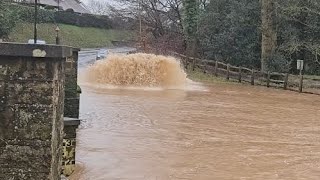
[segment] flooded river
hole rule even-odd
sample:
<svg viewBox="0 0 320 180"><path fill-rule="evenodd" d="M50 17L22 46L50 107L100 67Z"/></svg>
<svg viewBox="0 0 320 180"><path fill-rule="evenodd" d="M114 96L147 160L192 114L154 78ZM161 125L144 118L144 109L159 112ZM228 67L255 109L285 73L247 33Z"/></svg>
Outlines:
<svg viewBox="0 0 320 180"><path fill-rule="evenodd" d="M289 180L298 179L319 180L320 173L320 96L307 95L286 91L244 85L219 83L213 84L202 84L188 81L185 89L175 90L168 90L152 88L100 88L88 86L82 86L83 92L81 96L81 114L82 124L78 131L77 157L78 167L71 179L76 180L173 180L178 179L188 180L255 179L285 179Z"/></svg>

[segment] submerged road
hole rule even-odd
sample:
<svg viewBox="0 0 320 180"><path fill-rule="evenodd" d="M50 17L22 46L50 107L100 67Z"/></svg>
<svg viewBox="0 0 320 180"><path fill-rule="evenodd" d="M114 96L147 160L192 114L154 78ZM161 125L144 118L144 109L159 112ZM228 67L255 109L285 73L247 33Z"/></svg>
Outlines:
<svg viewBox="0 0 320 180"><path fill-rule="evenodd" d="M125 54L137 50L134 48L126 47L122 47L120 48L111 48L93 49L95 48L81 49L81 51L79 53L79 67L82 68L88 66L88 65L93 63L98 57L103 58L107 56L112 53L115 54Z"/></svg>
<svg viewBox="0 0 320 180"><path fill-rule="evenodd" d="M317 180L320 176L320 106L320 100L319 96L308 95L285 91L243 85L218 83L213 85L199 84L190 82L186 90L159 90L133 89L100 89L89 87L83 87L83 92L81 96L81 117L83 121L78 131L77 158L78 165L77 170L71 179L78 180L112 180L116 179L149 180L157 180L180 179L188 180L237 179L300 179Z"/></svg>

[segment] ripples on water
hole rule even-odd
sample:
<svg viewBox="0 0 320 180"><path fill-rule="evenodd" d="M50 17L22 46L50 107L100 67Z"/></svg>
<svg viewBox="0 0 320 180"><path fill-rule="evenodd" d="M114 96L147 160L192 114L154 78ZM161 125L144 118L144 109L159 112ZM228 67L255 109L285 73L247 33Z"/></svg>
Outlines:
<svg viewBox="0 0 320 180"><path fill-rule="evenodd" d="M263 88L232 84L204 85L187 81L185 88L176 89L131 87L121 88L117 86L99 85L91 86L87 83L81 96L81 117L83 121L78 133L78 143L77 152L78 168L72 179L80 180L141 179L153 180L182 179L197 180L228 179L288 179L320 179L320 145L319 100L318 96L303 95L286 91L274 90Z"/></svg>

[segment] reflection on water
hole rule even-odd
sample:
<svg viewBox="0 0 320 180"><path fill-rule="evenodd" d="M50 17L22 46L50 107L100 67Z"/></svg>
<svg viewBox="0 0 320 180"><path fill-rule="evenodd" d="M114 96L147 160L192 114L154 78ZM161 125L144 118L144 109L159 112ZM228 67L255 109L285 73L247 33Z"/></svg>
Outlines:
<svg viewBox="0 0 320 180"><path fill-rule="evenodd" d="M104 88L83 86L83 93L81 97L81 117L83 121L78 132L77 160L79 164L76 172L72 178L76 180L143 179L151 180L184 179L196 180L229 179L319 179L320 175L320 146L319 97L257 87L222 84L208 85L204 87L198 84L193 84L188 86L187 90L164 90Z"/></svg>

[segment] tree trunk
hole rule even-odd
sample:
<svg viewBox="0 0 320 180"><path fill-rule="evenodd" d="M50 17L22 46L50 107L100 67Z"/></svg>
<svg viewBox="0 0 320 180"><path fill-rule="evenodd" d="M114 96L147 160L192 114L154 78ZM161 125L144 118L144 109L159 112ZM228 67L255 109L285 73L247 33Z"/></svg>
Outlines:
<svg viewBox="0 0 320 180"><path fill-rule="evenodd" d="M192 39L187 42L186 55L192 57L196 57L197 55L197 41L195 37L194 39Z"/></svg>
<svg viewBox="0 0 320 180"><path fill-rule="evenodd" d="M274 19L275 15L274 0L261 0L262 2L261 12L262 24L262 33L261 54L261 71L265 71L264 72L268 71L268 65L270 60L276 49L277 45L277 34L275 26Z"/></svg>
<svg viewBox="0 0 320 180"><path fill-rule="evenodd" d="M184 22L185 26L186 40L187 44L186 53L188 56L191 56L195 57L196 56L197 48L197 33L198 25L199 7L198 0L185 0L183 1L184 7L184 14L185 18Z"/></svg>

